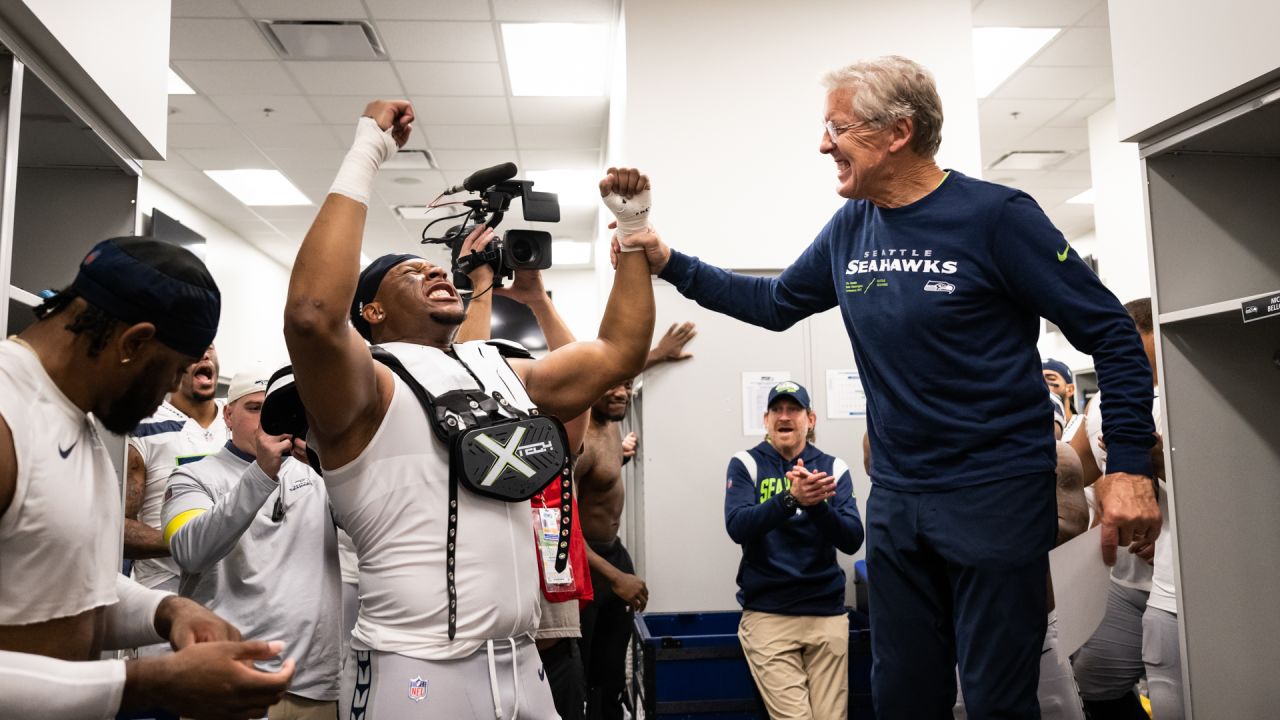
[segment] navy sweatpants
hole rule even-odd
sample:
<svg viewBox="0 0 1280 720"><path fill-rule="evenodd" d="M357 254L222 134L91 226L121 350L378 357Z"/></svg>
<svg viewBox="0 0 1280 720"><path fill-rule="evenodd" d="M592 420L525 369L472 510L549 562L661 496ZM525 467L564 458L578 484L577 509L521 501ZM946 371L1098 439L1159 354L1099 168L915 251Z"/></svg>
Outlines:
<svg viewBox="0 0 1280 720"><path fill-rule="evenodd" d="M878 720L950 720L956 696L955 678L957 660L969 719L1040 718L1037 696L1039 657L1046 631L1048 554L1057 535L1055 474L1047 472L943 492L909 493L874 485L868 500L866 553L873 655L872 688Z"/></svg>

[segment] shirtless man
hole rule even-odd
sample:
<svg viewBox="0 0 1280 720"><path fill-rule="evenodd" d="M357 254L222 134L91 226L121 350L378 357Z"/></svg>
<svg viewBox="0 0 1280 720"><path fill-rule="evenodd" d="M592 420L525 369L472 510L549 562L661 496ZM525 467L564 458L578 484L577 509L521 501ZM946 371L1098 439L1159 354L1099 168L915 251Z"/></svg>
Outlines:
<svg viewBox="0 0 1280 720"><path fill-rule="evenodd" d="M622 696L625 684L625 655L631 632L633 611L642 611L647 604L648 591L644 581L636 575L631 558L618 535L625 497L621 471L625 452L619 422L624 419L631 399L632 380L611 388L592 405L583 451L574 469L579 491L579 510L583 532L587 543L595 600L582 611L582 655L587 674L588 696L588 718L621 718ZM693 357L683 351L684 345L696 335L692 322L673 325L649 354L645 369L663 362L675 362Z"/></svg>
<svg viewBox="0 0 1280 720"><path fill-rule="evenodd" d="M194 718L257 718L283 694L294 672L291 660L277 673L255 672L248 661L277 656L283 643L241 642L238 630L193 601L145 588L120 574L122 521L117 474L94 421L117 433L125 433L156 409L182 373L211 343L218 321L221 296L203 264L187 250L153 240L129 237L100 242L85 258L74 283L35 310L39 321L0 346L0 480L0 717L57 720L112 717L119 711L161 707ZM166 639L178 652L131 661L97 660L101 651L158 642Z"/></svg>

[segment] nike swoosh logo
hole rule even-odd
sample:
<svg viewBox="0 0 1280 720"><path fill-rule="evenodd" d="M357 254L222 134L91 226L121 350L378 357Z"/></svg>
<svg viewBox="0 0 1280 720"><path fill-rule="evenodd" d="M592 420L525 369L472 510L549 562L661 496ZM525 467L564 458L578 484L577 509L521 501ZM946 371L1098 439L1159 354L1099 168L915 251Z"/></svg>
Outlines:
<svg viewBox="0 0 1280 720"><path fill-rule="evenodd" d="M68 458L70 454L78 443L78 439L76 442L72 443L70 447L65 450L64 451L59 444L58 451L62 459Z"/></svg>
<svg viewBox="0 0 1280 720"><path fill-rule="evenodd" d="M1063 250L1057 253L1057 258L1059 262L1065 262L1067 258L1070 248L1069 243Z"/></svg>

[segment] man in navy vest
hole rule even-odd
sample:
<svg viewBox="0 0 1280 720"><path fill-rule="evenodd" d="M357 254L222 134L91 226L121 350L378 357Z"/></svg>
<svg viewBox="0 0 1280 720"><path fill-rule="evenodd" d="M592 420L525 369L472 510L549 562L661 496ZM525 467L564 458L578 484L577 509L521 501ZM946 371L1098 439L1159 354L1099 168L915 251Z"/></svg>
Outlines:
<svg viewBox="0 0 1280 720"><path fill-rule="evenodd" d="M847 464L809 443L816 420L806 389L795 382L781 382L770 391L764 421L767 439L749 450L737 453L729 463L725 502L725 523L730 537L744 549L737 577L738 599L744 610L738 634L754 678L772 718L833 718L847 715L848 617L844 608L845 576L836 561L836 549L851 555L861 546L864 535Z"/></svg>

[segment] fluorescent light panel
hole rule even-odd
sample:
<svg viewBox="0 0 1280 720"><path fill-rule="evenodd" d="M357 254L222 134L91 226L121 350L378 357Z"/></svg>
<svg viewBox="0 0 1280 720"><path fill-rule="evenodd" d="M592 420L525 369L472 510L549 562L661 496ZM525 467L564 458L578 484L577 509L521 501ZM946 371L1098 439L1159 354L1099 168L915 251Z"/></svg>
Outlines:
<svg viewBox="0 0 1280 720"><path fill-rule="evenodd" d="M171 68L168 70L168 78L167 89L169 95L191 95L196 94L196 91L190 87L188 83Z"/></svg>
<svg viewBox="0 0 1280 720"><path fill-rule="evenodd" d="M501 25L508 72L514 96L601 96L605 94L607 63L608 27L602 24L549 23L505 23Z"/></svg>
<svg viewBox="0 0 1280 720"><path fill-rule="evenodd" d="M598 171L582 170L540 170L526 172L526 178L534 183L535 191L558 193L561 206L578 207L591 207L600 202L598 184L601 176Z"/></svg>
<svg viewBox="0 0 1280 720"><path fill-rule="evenodd" d="M247 206L298 206L313 205L311 201L278 170L270 169L236 169L232 170L204 170L207 176Z"/></svg>
<svg viewBox="0 0 1280 720"><path fill-rule="evenodd" d="M993 92L1045 46L1060 32L1060 28L997 27L980 27L973 29L975 80L977 98L984 98Z"/></svg>
<svg viewBox="0 0 1280 720"><path fill-rule="evenodd" d="M1091 187L1086 190L1073 197L1066 201L1069 204L1095 204L1095 197L1094 188Z"/></svg>
<svg viewBox="0 0 1280 720"><path fill-rule="evenodd" d="M1013 151L1004 155L987 168L991 170L1045 170L1064 160L1067 156L1066 151Z"/></svg>
<svg viewBox="0 0 1280 720"><path fill-rule="evenodd" d="M552 254L553 262L556 267L567 266L581 266L590 265L592 258L592 244L587 242L557 239L552 242Z"/></svg>

